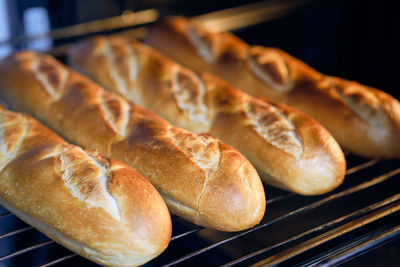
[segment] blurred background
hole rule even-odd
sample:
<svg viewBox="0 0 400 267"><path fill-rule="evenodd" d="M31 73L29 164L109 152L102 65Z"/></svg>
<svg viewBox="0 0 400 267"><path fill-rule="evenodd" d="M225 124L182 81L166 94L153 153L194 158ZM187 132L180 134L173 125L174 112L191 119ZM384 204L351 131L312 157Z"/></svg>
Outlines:
<svg viewBox="0 0 400 267"><path fill-rule="evenodd" d="M381 89L400 99L399 76L400 48L400 20L396 1L319 0L275 1L232 0L228 1L206 0L199 1L169 0L88 0L84 1L72 0L0 0L0 59L13 51L24 49L32 49L51 53L63 60L63 54L70 43L82 37L100 33L113 33L132 29L139 37L141 27L169 15L203 16L207 20L207 14L212 13L209 18L234 14L242 14L243 16L231 16L231 23L238 25L229 29L249 43L261 45L278 47L297 57L323 73L358 81L364 84ZM398 266L400 259L400 241L397 240L375 249L347 263L348 266ZM37 232L28 231L10 241L1 235L17 229L26 229L26 225L14 217L8 217L4 219L0 216L0 257L17 249L15 244L26 242L47 242L45 237ZM0 266L35 265L39 258L52 252L55 257L68 254L57 246L46 250L40 249L31 252L29 257L1 261ZM372 191L378 194L389 190L384 187L379 191ZM269 192L280 194L279 190L270 188ZM388 223L398 222L398 213L395 221L389 219ZM298 197L299 202L311 200ZM292 221L293 225L285 226L289 229L298 222ZM217 13L227 9L231 11L223 13ZM91 263L84 262L85 267ZM399 191L392 187L392 191Z"/></svg>
<svg viewBox="0 0 400 267"><path fill-rule="evenodd" d="M301 59L324 73L359 81L365 84L389 91L398 98L400 97L397 84L400 40L400 16L398 16L397 1L359 1L355 0L291 1L262 1L273 10L260 22L234 31L249 43L278 47ZM70 42L70 38L55 39L47 38L36 39L29 42L4 42L11 37L44 34L50 30L139 11L153 9L157 12L156 18L174 14L182 14L188 16L195 16L215 11L258 2L253 0L234 0L226 1L204 0L200 1L166 0L90 0L83 1L72 0L0 0L0 57L15 49L27 49L45 50L55 45ZM280 5L287 6L283 11L279 9L274 14L273 9Z"/></svg>

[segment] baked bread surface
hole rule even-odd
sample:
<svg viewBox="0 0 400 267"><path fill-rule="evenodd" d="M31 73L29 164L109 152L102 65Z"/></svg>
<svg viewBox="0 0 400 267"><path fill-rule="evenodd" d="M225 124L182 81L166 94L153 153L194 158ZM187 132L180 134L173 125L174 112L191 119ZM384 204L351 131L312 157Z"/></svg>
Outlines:
<svg viewBox="0 0 400 267"><path fill-rule="evenodd" d="M343 148L355 154L368 157L389 158L398 158L400 154L400 102L382 91L354 82L335 77L328 76L320 73L306 64L277 48L254 46L249 45L232 34L228 33L217 33L205 28L198 22L190 21L183 17L173 17L149 28L145 41L147 43L184 65L199 71L207 71L219 76L238 88L254 96L267 98L290 105L306 113L318 121L329 130Z"/></svg>
<svg viewBox="0 0 400 267"><path fill-rule="evenodd" d="M134 266L143 264L160 254L168 245L171 235L171 219L165 203L154 187L137 172L122 162L105 157L94 151L86 151L76 146L67 143L54 133L29 116L11 112L0 106L0 204L60 244L95 262L109 266Z"/></svg>
<svg viewBox="0 0 400 267"><path fill-rule="evenodd" d="M281 188L305 195L311 195L325 193L340 185L343 180L345 171L345 159L339 146L329 133L315 121L304 114L287 106L252 97L214 76L206 73L197 73L183 67L146 45L123 38L99 36L81 41L71 49L69 60L72 65L107 88L150 109L178 126L197 133L208 132L238 149L260 170L264 172L263 178L268 183Z"/></svg>
<svg viewBox="0 0 400 267"><path fill-rule="evenodd" d="M207 134L194 134L173 126L153 113L102 88L91 81L60 63L51 56L30 52L20 52L9 57L0 62L0 94L6 102L17 110L28 112L38 118L50 127L72 142L86 148L95 149L106 155L123 161L134 168L153 184L163 197L172 212L194 223L226 231L235 231L245 229L258 223L263 216L265 209L265 195L261 181L254 167L238 151Z"/></svg>

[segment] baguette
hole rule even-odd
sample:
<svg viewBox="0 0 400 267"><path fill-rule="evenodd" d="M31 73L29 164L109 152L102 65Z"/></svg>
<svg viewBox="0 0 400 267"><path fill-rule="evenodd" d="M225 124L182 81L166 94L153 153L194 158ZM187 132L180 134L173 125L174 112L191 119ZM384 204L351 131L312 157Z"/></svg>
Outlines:
<svg viewBox="0 0 400 267"><path fill-rule="evenodd" d="M178 126L194 132L209 132L239 150L259 169L266 173L263 177L269 184L304 195L322 194L335 188L342 182L345 174L345 159L339 146L326 130L312 119L293 109L280 104L274 103L251 97L213 76L205 73L196 73L182 67L146 45L116 37L104 37L100 36L82 41L71 48L69 60L72 65L90 76L107 88L152 110Z"/></svg>
<svg viewBox="0 0 400 267"><path fill-rule="evenodd" d="M155 186L163 197L172 212L196 224L225 231L236 231L245 229L256 224L262 219L265 209L265 195L261 181L254 167L238 151L207 134L196 135L171 125L166 121L149 111L137 105L103 89L88 79L60 63L51 56L30 52L23 52L13 55L0 62L0 95L15 109L31 113L74 143L86 148L96 149L103 154L123 161L137 170Z"/></svg>
<svg viewBox="0 0 400 267"><path fill-rule="evenodd" d="M288 104L312 116L329 130L343 148L355 154L367 157L390 158L398 158L400 154L400 103L389 95L379 90L353 82L338 78L324 75L318 72L299 60L278 49L258 46L251 46L229 33L214 33L197 23L181 17L175 17L149 28L145 41L149 44L182 64L199 71L208 71L226 80L235 86L254 96L266 98Z"/></svg>
<svg viewBox="0 0 400 267"><path fill-rule="evenodd" d="M0 204L22 219L62 245L83 256L100 264L111 266L128 266L141 265L160 254L167 246L171 236L171 221L167 207L155 188L139 174L124 163L102 156L96 152L85 151L78 147L67 143L54 133L29 116L11 112L0 106Z"/></svg>

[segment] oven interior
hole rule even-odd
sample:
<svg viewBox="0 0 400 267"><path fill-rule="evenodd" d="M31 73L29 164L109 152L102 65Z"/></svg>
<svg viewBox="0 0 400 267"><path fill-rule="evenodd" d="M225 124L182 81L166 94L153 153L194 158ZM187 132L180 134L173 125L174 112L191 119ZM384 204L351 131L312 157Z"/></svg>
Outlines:
<svg viewBox="0 0 400 267"><path fill-rule="evenodd" d="M163 16L180 14L220 23L222 28L233 31L247 43L278 47L299 58L324 73L354 80L383 90L400 99L396 69L399 60L400 28L400 18L396 16L394 5L365 0L362 5L357 1L238 1L220 2L208 0L192 2L155 0L147 1L22 1L8 1L7 14L13 14L9 37L0 41L0 50L16 50L34 48L47 51L65 62L65 54L70 44L80 38L96 34L128 34L140 37L145 24L152 23ZM173 236L167 251L146 265L151 266L167 265L213 266L310 265L343 265L395 266L400 260L400 183L400 160L388 160L368 159L346 154L347 170L345 182L337 189L327 194L313 197L306 197L280 190L264 184L267 196L266 214L261 223L253 228L242 232L226 233L197 226L172 215L173 225ZM97 265L63 248L1 207L0 214L0 266L93 266ZM24 26L25 10L37 6L45 8L49 14L48 23L52 30L45 34L38 32L29 37ZM105 18L114 17L113 24Z"/></svg>

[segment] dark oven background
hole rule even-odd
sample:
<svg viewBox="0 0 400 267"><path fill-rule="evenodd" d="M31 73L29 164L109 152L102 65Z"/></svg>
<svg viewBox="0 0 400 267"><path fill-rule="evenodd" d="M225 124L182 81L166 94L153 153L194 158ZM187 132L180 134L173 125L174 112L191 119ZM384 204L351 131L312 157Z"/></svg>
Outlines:
<svg viewBox="0 0 400 267"><path fill-rule="evenodd" d="M250 43L278 47L301 59L324 73L358 81L367 85L379 88L391 93L396 98L400 97L398 82L398 63L400 59L400 18L398 14L397 1L360 1L354 0L292 1L263 1L272 6L283 3L298 2L296 7L266 18L266 22L235 31L238 35ZM194 16L214 11L252 3L260 1L236 0L225 1L207 0L198 1L172 0L89 0L84 1L74 0L54 0L50 1L42 0L1 0L8 2L8 11L10 15L10 33L15 36L25 34L23 15L28 8L42 6L48 10L50 28L58 28L119 15L128 10L136 11L152 8L159 10L161 16L176 14ZM66 41L55 40L55 45ZM20 43L13 46L20 47Z"/></svg>

